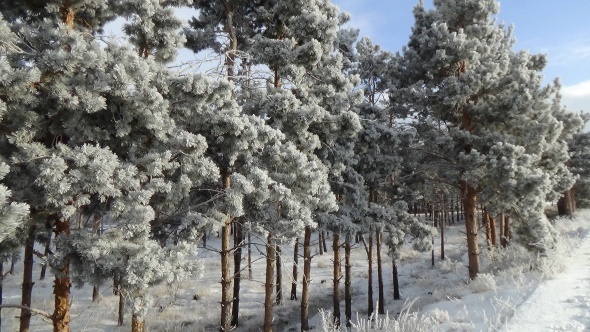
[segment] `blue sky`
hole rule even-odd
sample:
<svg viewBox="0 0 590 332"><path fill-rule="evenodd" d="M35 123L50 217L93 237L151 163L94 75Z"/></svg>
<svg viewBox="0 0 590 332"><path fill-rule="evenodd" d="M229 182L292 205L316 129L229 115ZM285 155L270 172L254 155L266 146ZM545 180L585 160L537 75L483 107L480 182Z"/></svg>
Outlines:
<svg viewBox="0 0 590 332"><path fill-rule="evenodd" d="M590 0L506 0L500 2L500 12L497 20L515 27L514 36L517 40L516 49L546 54L549 62L544 72L546 82L552 81L555 77L559 77L563 85L564 102L570 110L583 110L590 111ZM386 50L394 52L398 51L407 43L413 22L412 9L419 0L332 0L343 11L349 12L352 16L349 26L359 28L361 36L367 36ZM424 0L426 6L431 6L433 0Z"/></svg>

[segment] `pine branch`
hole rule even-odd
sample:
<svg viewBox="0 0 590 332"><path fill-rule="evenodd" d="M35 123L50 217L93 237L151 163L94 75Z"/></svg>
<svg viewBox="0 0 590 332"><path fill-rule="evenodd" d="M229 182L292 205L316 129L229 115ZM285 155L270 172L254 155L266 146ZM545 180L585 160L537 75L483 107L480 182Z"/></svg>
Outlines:
<svg viewBox="0 0 590 332"><path fill-rule="evenodd" d="M0 305L0 309L8 308L19 309L27 310L31 312L32 313L40 315L52 321L54 320L54 319L53 315L41 310L32 308L26 306L14 304L8 304L6 305Z"/></svg>

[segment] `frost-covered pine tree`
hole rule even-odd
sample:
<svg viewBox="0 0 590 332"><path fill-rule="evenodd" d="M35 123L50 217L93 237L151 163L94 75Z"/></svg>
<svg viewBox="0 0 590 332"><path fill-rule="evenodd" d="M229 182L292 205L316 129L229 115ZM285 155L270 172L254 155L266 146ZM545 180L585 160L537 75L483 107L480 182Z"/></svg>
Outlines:
<svg viewBox="0 0 590 332"><path fill-rule="evenodd" d="M425 149L448 169L443 175L460 189L465 216L469 262L469 277L474 278L479 271L476 214L476 203L479 196L502 211L509 211L517 218L528 222L528 229L534 229L531 245L546 247L551 241L551 233L545 218L539 215L539 208L554 188L569 181L563 166L565 160L557 147L562 144L560 119L546 106L551 104L552 87L541 88L538 72L544 67L542 57L512 52L513 42L511 31L495 23L494 17L500 6L493 0L467 0L457 1L437 0L433 10L426 10L421 3L413 10L416 20L408 46L403 51L392 73L395 80L389 96L398 108L404 108L417 119L418 126L432 134ZM520 167L519 175L509 181L501 178L501 167L511 167L503 163ZM505 198L504 203L492 199L490 192L501 192ZM537 211L535 215L524 217L527 212Z"/></svg>

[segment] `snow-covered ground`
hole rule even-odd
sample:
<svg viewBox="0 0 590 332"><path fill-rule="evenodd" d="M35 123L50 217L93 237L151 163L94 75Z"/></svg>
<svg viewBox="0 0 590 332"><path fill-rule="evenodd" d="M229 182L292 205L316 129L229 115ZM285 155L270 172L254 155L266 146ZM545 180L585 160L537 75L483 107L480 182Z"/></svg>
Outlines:
<svg viewBox="0 0 590 332"><path fill-rule="evenodd" d="M431 253L419 253L406 246L402 249L399 265L399 275L402 300L394 301L392 291L391 264L383 247L385 292L387 314L367 322L367 256L361 244L356 244L352 251L353 271L353 312L359 313L353 320L359 331L539 331L559 330L574 331L590 329L590 317L586 311L590 306L590 238L586 237L590 229L590 211L580 211L574 220L562 219L555 221L555 227L563 236L558 246L545 257L539 257L516 245L504 250L487 250L483 238L481 244L481 274L474 282L467 279L464 227L462 222L446 227L445 260L440 259L440 239L436 238L436 265L431 267ZM200 260L203 270L202 275L175 285L155 287L152 291L154 304L146 319L149 331L216 331L219 318L220 280L219 256L216 252L200 249L195 258ZM109 284L101 286L101 302L91 303L92 287L72 288L72 331L129 331L130 313L126 315L126 327L116 327L118 297L113 295ZM315 331L332 331L328 324L332 300L332 256L330 251L320 256L317 242L313 249L310 307L310 323ZM262 325L264 293L264 259L253 246L253 279L242 279L240 326L234 331L259 331ZM288 300L291 285L292 251L290 244L282 247L284 303L275 307L275 331L299 331L299 301ZM41 281L36 280L33 295L33 307L50 312L52 308L52 278ZM15 274L6 276L4 283L4 304L19 303L22 265L19 261ZM2 309L2 331L18 331L18 310ZM33 316L32 331L51 331L51 325L39 316ZM214 248L220 244L213 236L207 243ZM374 276L374 300L377 301L376 270ZM38 276L40 265L36 262L34 276ZM377 323L388 327L374 328ZM298 297L302 290L299 282Z"/></svg>

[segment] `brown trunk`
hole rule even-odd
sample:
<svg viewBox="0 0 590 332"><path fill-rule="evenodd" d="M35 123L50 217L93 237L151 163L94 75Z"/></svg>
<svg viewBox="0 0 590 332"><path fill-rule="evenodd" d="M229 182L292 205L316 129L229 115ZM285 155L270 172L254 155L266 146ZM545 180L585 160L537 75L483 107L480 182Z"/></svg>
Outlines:
<svg viewBox="0 0 590 332"><path fill-rule="evenodd" d="M221 231L221 285L222 289L221 300L220 332L226 332L231 330L232 320L232 310L231 310L233 298L232 293L232 276L230 272L230 260L231 250L230 245L231 233L230 235L232 217L228 214ZM225 169L222 173L223 188L226 190L230 187L230 173Z"/></svg>
<svg viewBox="0 0 590 332"><path fill-rule="evenodd" d="M499 230L500 244L501 247L504 247L504 214L501 214L497 216L497 219L499 223L498 226Z"/></svg>
<svg viewBox="0 0 590 332"><path fill-rule="evenodd" d="M119 285L118 287L117 285L117 292L119 297L118 310L118 326L123 326L124 324L124 313L125 303L124 292ZM119 277L115 277L116 281Z"/></svg>
<svg viewBox="0 0 590 332"><path fill-rule="evenodd" d="M559 198L557 205L558 211L559 216L567 216L571 217L572 215L572 201L571 194L570 190L566 190L563 195Z"/></svg>
<svg viewBox="0 0 590 332"><path fill-rule="evenodd" d="M18 255L15 253L13 253L11 257L11 264L9 272L9 274L13 275L15 271L15 267L18 260Z"/></svg>
<svg viewBox="0 0 590 332"><path fill-rule="evenodd" d="M326 237L326 233L325 231L321 231L322 239L323 250L326 254L327 252Z"/></svg>
<svg viewBox="0 0 590 332"><path fill-rule="evenodd" d="M377 264L378 286L378 314L385 314L384 306L385 308L384 297L384 293L383 278L382 271L381 248L381 243L382 245L381 236L382 236L381 231L376 231L376 244Z"/></svg>
<svg viewBox="0 0 590 332"><path fill-rule="evenodd" d="M282 270L281 253L281 249L279 245L276 245L276 281L275 285L276 289L276 298L275 303L278 305L282 304Z"/></svg>
<svg viewBox="0 0 590 332"><path fill-rule="evenodd" d="M33 284L34 286L33 277L33 265L35 230L34 225L29 231L25 244L23 277L22 288L21 305L28 307L31 307ZM30 327L31 311L23 309L21 309L19 332L26 332L30 331Z"/></svg>
<svg viewBox="0 0 590 332"><path fill-rule="evenodd" d="M335 327L339 327L341 319L340 306L340 290L341 268L340 245L339 233L333 232L333 252L334 256L333 273L333 305L334 309L333 314L333 322Z"/></svg>
<svg viewBox="0 0 590 332"><path fill-rule="evenodd" d="M273 331L273 291L274 267L276 256L274 240L270 232L267 239L266 250L266 275L265 286L264 319L263 331L268 332Z"/></svg>
<svg viewBox="0 0 590 332"><path fill-rule="evenodd" d="M297 237L296 240L293 250L293 261L292 276L292 280L291 291L290 300L297 300L297 289L298 267L298 250L299 242Z"/></svg>
<svg viewBox="0 0 590 332"><path fill-rule="evenodd" d="M497 241L496 236L496 232L495 219L490 216L489 220L490 230L491 243L493 247L496 247Z"/></svg>
<svg viewBox="0 0 590 332"><path fill-rule="evenodd" d="M346 326L348 329L352 326L351 322L352 316L351 302L352 304L351 289L351 264L350 260L351 244L351 235L347 233L345 241L345 312Z"/></svg>
<svg viewBox="0 0 590 332"><path fill-rule="evenodd" d="M3 302L3 289L4 269L4 262L0 257L0 306L1 306ZM2 316L1 312L2 308L0 307L0 332L1 332L2 322Z"/></svg>
<svg viewBox="0 0 590 332"><path fill-rule="evenodd" d="M570 204L572 212L573 213L575 212L577 208L576 201L576 187L574 186L569 190L570 194Z"/></svg>
<svg viewBox="0 0 590 332"><path fill-rule="evenodd" d="M97 285L93 286L92 297L92 302L99 302L100 298L99 286L95 286Z"/></svg>
<svg viewBox="0 0 590 332"><path fill-rule="evenodd" d="M393 284L394 300L399 300L400 298L399 284L398 273L397 264L395 258L395 253L396 252L392 251L392 270Z"/></svg>
<svg viewBox="0 0 590 332"><path fill-rule="evenodd" d="M52 237L52 228L48 229L47 240L45 244L44 255L47 258L50 252L50 249ZM47 264L43 264L41 268L40 276L40 280L44 280L46 276Z"/></svg>
<svg viewBox="0 0 590 332"><path fill-rule="evenodd" d="M504 240L503 247L507 247L511 239L510 228L510 217L508 216L504 216Z"/></svg>
<svg viewBox="0 0 590 332"><path fill-rule="evenodd" d="M485 230L486 240L488 250L491 250L493 246L492 241L491 218L488 209L484 206L483 208L482 219L485 226Z"/></svg>
<svg viewBox="0 0 590 332"><path fill-rule="evenodd" d="M234 247L236 248L234 252L234 279L233 292L234 298L232 308L232 326L238 326L239 308L240 299L241 267L242 254L243 238L243 219L240 218L235 224L234 241Z"/></svg>
<svg viewBox="0 0 590 332"><path fill-rule="evenodd" d="M248 276L249 280L253 280L252 264L252 260L251 239L251 234L249 230L248 233Z"/></svg>
<svg viewBox="0 0 590 332"><path fill-rule="evenodd" d="M309 321L308 317L309 303L309 287L310 283L311 261L311 252L310 243L312 229L308 226L305 229L304 241L303 250L304 267L303 274L302 291L301 302L301 331L309 331Z"/></svg>
<svg viewBox="0 0 590 332"><path fill-rule="evenodd" d="M478 235L477 216L476 212L477 204L477 190L465 181L461 180L460 184L463 194L462 201L463 199L464 217L467 237L468 263L469 277L473 280L479 272L479 251L477 239Z"/></svg>
<svg viewBox="0 0 590 332"><path fill-rule="evenodd" d="M70 273L70 261L67 256L57 270L54 285L54 290L55 300L54 305L53 322L54 332L70 332L70 291L71 285L69 273ZM64 220L57 220L55 226L55 237L57 238L61 236L69 237L70 233L70 222L68 218ZM55 248L58 251L62 248Z"/></svg>
<svg viewBox="0 0 590 332"><path fill-rule="evenodd" d="M136 316L138 315L133 314L132 317L132 327L131 331L134 332L145 332L145 321L143 320Z"/></svg>
<svg viewBox="0 0 590 332"><path fill-rule="evenodd" d="M318 231L318 237L319 253L321 255L323 255L324 252L322 243L322 239L323 233L320 231Z"/></svg>
<svg viewBox="0 0 590 332"><path fill-rule="evenodd" d="M440 222L440 249L441 253L440 254L440 258L441 260L445 260L445 237L444 232L445 228L444 217L443 217ZM444 216L445 214L444 207L441 213Z"/></svg>
<svg viewBox="0 0 590 332"><path fill-rule="evenodd" d="M368 294L368 311L367 315L370 317L374 312L373 297L373 260L373 235L371 230L369 235L368 250L368 286L367 290Z"/></svg>
<svg viewBox="0 0 590 332"><path fill-rule="evenodd" d="M434 266L435 266L435 249L434 251L435 238L433 234L431 241L432 241L431 260L431 265ZM435 228L438 226L436 226L434 210L434 204L432 204L430 210L432 222L433 227Z"/></svg>

